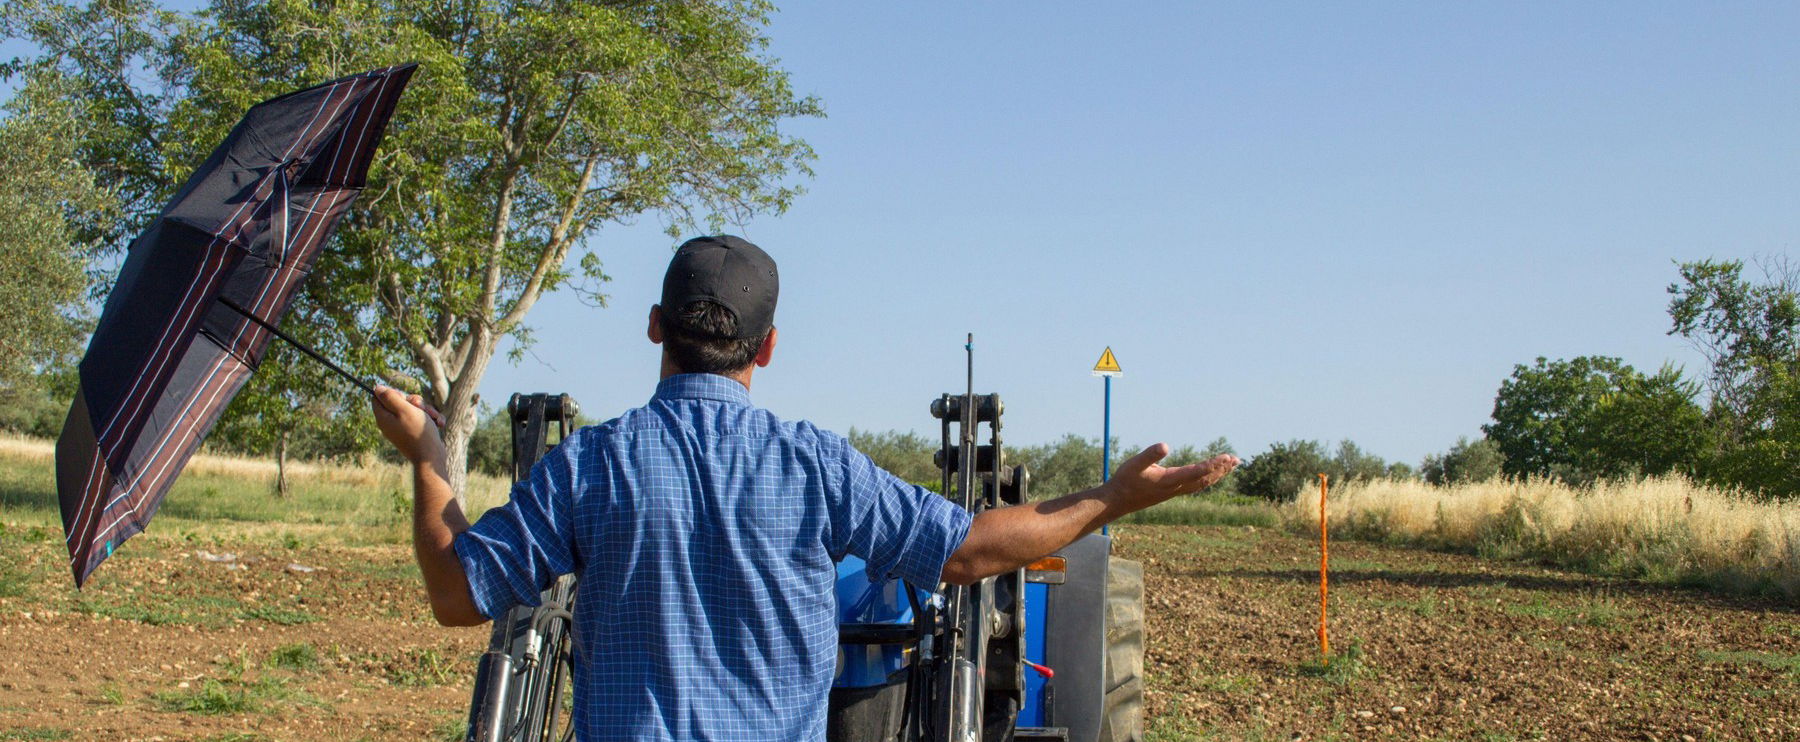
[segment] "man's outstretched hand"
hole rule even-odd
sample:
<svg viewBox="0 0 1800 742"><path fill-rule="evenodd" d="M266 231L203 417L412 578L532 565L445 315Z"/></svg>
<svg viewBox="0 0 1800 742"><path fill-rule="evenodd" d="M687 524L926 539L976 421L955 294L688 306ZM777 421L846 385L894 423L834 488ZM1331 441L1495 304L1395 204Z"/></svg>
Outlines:
<svg viewBox="0 0 1800 742"><path fill-rule="evenodd" d="M1096 488L1050 500L986 510L976 516L963 543L954 551L943 567L942 580L963 586L986 577L1017 569L1058 549L1120 517L1184 494L1194 493L1219 482L1241 462L1227 453L1197 464L1179 467L1164 467L1157 464L1170 453L1168 445L1159 443L1125 461L1107 482Z"/></svg>
<svg viewBox="0 0 1800 742"><path fill-rule="evenodd" d="M1169 445L1159 442L1122 463L1103 487L1112 489L1120 504L1130 511L1146 508L1177 496L1198 492L1217 483L1234 470L1241 462L1235 455L1221 454L1203 462L1179 467L1164 467L1157 464L1169 454Z"/></svg>
<svg viewBox="0 0 1800 742"><path fill-rule="evenodd" d="M430 406L418 395L407 395L391 387L379 386L376 391L372 406L377 425L381 432L409 462L416 464L442 460L446 454L439 430L444 422L443 416Z"/></svg>

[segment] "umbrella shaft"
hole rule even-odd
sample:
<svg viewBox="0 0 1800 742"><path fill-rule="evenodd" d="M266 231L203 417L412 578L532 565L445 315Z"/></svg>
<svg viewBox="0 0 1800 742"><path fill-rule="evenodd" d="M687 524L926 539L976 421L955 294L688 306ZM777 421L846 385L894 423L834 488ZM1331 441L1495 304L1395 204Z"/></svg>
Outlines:
<svg viewBox="0 0 1800 742"><path fill-rule="evenodd" d="M270 323L263 320L225 297L221 296L218 301L250 321L266 330L362 389L371 396L375 396L375 390L366 383L307 345L286 334Z"/></svg>

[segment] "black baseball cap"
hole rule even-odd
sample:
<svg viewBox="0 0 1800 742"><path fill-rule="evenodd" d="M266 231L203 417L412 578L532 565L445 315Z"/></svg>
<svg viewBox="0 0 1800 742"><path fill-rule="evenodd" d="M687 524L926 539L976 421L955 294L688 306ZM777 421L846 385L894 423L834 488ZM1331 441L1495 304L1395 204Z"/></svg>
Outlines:
<svg viewBox="0 0 1800 742"><path fill-rule="evenodd" d="M683 243L677 250L665 274L661 303L665 318L696 301L705 300L717 303L732 313L737 323L737 332L732 339L760 338L772 328L778 292L778 275L775 263L763 250L748 241L733 235L700 236Z"/></svg>

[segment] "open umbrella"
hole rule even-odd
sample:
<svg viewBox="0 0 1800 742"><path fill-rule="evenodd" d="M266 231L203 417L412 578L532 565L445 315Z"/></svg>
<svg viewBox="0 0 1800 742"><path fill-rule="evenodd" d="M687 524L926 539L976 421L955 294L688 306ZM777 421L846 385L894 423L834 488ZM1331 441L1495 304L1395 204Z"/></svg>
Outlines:
<svg viewBox="0 0 1800 742"><path fill-rule="evenodd" d="M79 368L80 383L55 451L57 484L71 567L77 586L124 540L144 529L180 470L262 358L278 320L286 312L327 236L362 188L374 151L415 65L402 65L340 79L254 105L132 245Z"/></svg>

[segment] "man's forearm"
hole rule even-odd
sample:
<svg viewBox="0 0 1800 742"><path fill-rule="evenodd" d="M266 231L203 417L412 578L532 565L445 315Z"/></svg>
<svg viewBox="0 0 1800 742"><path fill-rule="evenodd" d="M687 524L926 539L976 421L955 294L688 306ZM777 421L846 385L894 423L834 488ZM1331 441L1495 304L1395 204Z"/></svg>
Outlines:
<svg viewBox="0 0 1800 742"><path fill-rule="evenodd" d="M441 624L455 626L476 625L486 620L474 606L465 573L453 547L454 538L470 526L456 499L447 475L447 464L440 458L414 464L414 516L413 523L415 554L424 579L434 616Z"/></svg>
<svg viewBox="0 0 1800 742"><path fill-rule="evenodd" d="M1106 487L1102 486L1047 501L988 510L977 515L964 542L945 565L942 580L955 584L968 584L985 577L1020 568L1069 544L1126 513Z"/></svg>
<svg viewBox="0 0 1800 742"><path fill-rule="evenodd" d="M1201 463L1169 468L1156 465L1169 451L1168 445L1159 443L1123 462L1111 480L1095 488L1045 502L988 510L977 515L962 545L951 556L943 568L942 580L957 584L969 584L986 577L1018 569L1061 548L1113 520L1180 495L1195 492L1215 484L1240 463L1234 455L1222 454Z"/></svg>

